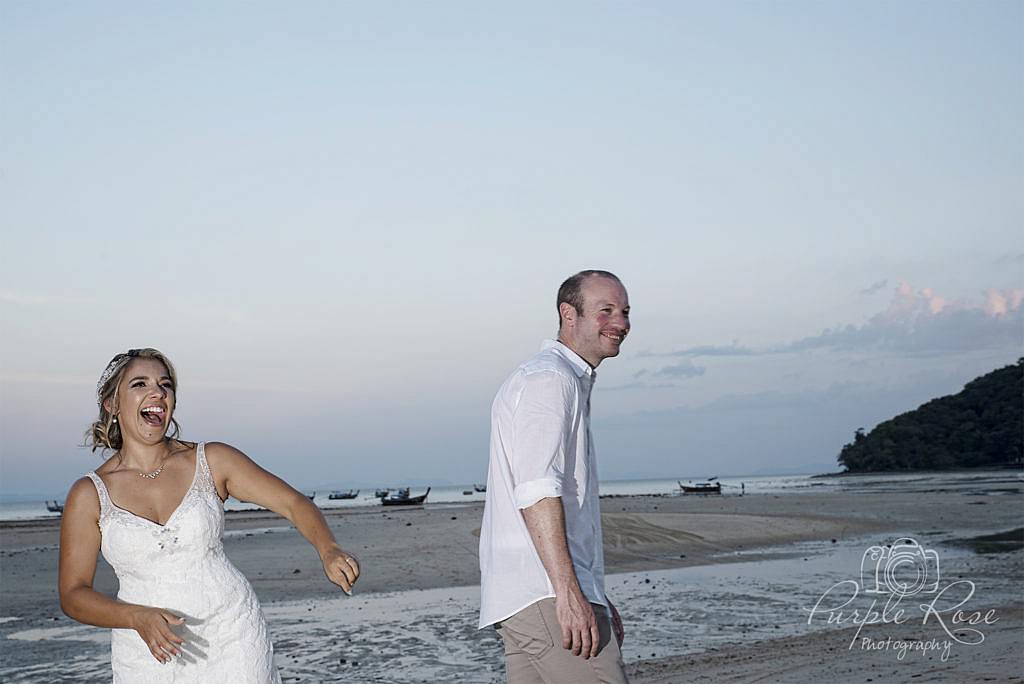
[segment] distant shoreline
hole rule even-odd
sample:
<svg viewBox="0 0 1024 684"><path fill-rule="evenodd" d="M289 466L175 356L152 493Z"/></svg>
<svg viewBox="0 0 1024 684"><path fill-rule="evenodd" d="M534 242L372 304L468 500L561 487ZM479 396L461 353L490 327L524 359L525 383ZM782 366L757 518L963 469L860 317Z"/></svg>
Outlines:
<svg viewBox="0 0 1024 684"><path fill-rule="evenodd" d="M963 473L1015 470L1024 471L1024 464L1005 464L1003 465L989 465L973 467L962 467L939 469L932 468L922 469L904 469L877 471L844 471L833 473L825 473L810 475L811 479L846 477L891 475L926 474Z"/></svg>
<svg viewBox="0 0 1024 684"><path fill-rule="evenodd" d="M1024 473L1024 466L993 466L995 467L847 472L790 475L786 474L767 476L723 476L716 479L723 485L722 496L728 498L733 496L788 495L803 491L821 494L840 487L842 482L855 482L862 478L885 478L946 477L991 473ZM638 496L669 498L679 495L679 481L705 481L704 478L672 478L631 480L608 480L601 483L601 500L618 500ZM59 524L60 515L45 512L44 501L7 502L0 497L0 526ZM354 501L330 501L327 495L330 490L318 490L315 502L326 516L334 512L358 514L366 512L379 514L382 510L378 500L367 493ZM458 508L468 504L483 503L485 495L476 491L466 492L466 486L440 486L431 492L426 507ZM275 514L231 499L224 508L229 519L247 520Z"/></svg>

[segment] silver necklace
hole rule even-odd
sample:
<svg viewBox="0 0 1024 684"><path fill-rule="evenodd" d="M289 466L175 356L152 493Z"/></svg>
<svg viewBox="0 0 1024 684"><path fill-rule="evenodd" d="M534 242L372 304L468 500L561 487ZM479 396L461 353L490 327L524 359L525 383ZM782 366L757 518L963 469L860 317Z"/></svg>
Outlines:
<svg viewBox="0 0 1024 684"><path fill-rule="evenodd" d="M166 463L162 463L160 467L153 471L148 473L144 472L140 472L137 474L141 477L149 479L154 479L161 474L165 467Z"/></svg>
<svg viewBox="0 0 1024 684"><path fill-rule="evenodd" d="M138 473L139 477L149 479L155 479L162 473L166 466L166 460L170 453L169 451L166 451L162 459L161 465L156 470L149 472L143 472L141 471ZM118 452L117 456L123 461L123 456Z"/></svg>
<svg viewBox="0 0 1024 684"><path fill-rule="evenodd" d="M161 464L157 469L151 472L139 472L138 475L143 478L154 479L158 477L163 471L166 465L167 454L165 454Z"/></svg>

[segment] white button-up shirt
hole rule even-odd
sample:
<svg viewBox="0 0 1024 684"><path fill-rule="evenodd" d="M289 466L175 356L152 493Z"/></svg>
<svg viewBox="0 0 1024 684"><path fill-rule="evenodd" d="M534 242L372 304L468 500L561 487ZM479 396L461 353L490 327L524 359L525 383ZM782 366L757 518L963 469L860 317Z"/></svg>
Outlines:
<svg viewBox="0 0 1024 684"><path fill-rule="evenodd" d="M549 339L535 356L517 368L501 387L492 405L490 455L486 499L480 537L481 597L480 628L505 619L541 599L556 595L531 538L521 511L548 497L562 497L569 551L582 593L592 602L607 606L604 590L604 568L597 471L589 427L590 395L596 373L584 360L565 345Z"/></svg>

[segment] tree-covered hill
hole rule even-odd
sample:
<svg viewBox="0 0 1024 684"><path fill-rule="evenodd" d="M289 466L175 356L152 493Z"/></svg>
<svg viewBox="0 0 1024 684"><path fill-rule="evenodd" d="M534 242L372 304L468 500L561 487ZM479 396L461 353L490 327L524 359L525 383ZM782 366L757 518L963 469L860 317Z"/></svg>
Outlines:
<svg viewBox="0 0 1024 684"><path fill-rule="evenodd" d="M1024 447L1024 357L1016 363L994 371L971 381L957 394L934 399L913 410L883 422L866 434L862 428L857 430L853 442L845 445L838 456L838 462L850 472L922 469L940 469L1021 464Z"/></svg>

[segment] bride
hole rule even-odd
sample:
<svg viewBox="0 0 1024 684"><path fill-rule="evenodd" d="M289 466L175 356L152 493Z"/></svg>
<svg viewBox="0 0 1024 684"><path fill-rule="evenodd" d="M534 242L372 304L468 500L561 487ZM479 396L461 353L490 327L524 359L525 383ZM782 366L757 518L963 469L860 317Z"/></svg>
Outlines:
<svg viewBox="0 0 1024 684"><path fill-rule="evenodd" d="M173 417L178 382L171 362L155 349L139 349L115 356L104 370L96 389L100 415L87 433L88 444L115 452L93 472L73 483L66 500L60 538L59 592L62 609L69 617L87 624L111 628L113 682L279 682L265 620L251 585L226 557L222 542L224 521L223 502L229 496L273 510L289 519L320 555L327 578L349 593L360 573L358 561L340 548L319 509L301 494L226 443L191 443L177 438L179 427ZM116 571L120 586L116 600L94 590L93 583L99 551Z"/></svg>

